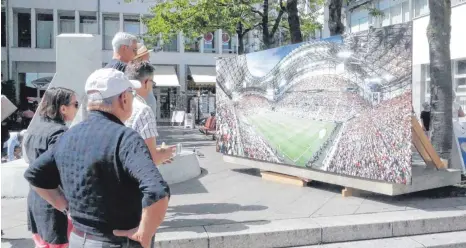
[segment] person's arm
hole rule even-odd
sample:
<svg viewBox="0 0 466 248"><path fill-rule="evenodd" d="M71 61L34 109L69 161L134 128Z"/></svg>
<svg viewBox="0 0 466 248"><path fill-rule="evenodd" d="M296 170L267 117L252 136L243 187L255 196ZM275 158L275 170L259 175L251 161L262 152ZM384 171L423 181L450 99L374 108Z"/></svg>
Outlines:
<svg viewBox="0 0 466 248"><path fill-rule="evenodd" d="M34 162L26 171L24 175L25 179L31 184L33 190L35 190L42 198L48 202L59 211L63 211L67 208L68 204L59 187L60 179L58 168L56 166L55 162L53 149L50 149L44 153L37 158Z"/></svg>
<svg viewBox="0 0 466 248"><path fill-rule="evenodd" d="M156 143L156 138L158 135L155 115L148 105L146 106L136 118L134 124L135 129L141 136L144 140L149 150L152 157L153 162L157 165L161 164L172 158L173 151L174 147L170 147L169 149L163 149L157 148Z"/></svg>
<svg viewBox="0 0 466 248"><path fill-rule="evenodd" d="M143 211L139 226L130 230L114 230L114 235L119 236L125 236L137 241L144 247L149 247L150 241L152 237L164 219L168 205L170 193L169 187L158 170L154 165L149 151L144 141L138 133L132 131L121 141L119 158L128 174L139 183L139 187L143 195L142 200Z"/></svg>

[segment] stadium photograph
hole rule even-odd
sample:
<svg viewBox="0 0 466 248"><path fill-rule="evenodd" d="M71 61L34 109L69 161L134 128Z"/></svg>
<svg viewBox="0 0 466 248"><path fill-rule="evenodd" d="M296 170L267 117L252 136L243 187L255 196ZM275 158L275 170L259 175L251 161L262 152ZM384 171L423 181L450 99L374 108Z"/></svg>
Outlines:
<svg viewBox="0 0 466 248"><path fill-rule="evenodd" d="M411 180L411 133L412 95L411 91L412 23L405 23L322 40L306 42L220 60L217 61L217 92L216 96L217 114L217 151L224 154L286 165L326 171L351 176L402 184L409 184Z"/></svg>

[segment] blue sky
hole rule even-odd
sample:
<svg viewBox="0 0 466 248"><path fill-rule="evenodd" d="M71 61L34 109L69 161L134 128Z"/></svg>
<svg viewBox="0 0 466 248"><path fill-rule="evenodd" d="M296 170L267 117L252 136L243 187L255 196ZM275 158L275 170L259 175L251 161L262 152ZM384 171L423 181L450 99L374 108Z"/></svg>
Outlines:
<svg viewBox="0 0 466 248"><path fill-rule="evenodd" d="M249 71L253 76L260 77L264 76L274 68L277 63L293 50L298 47L305 43L297 43L299 44L294 44L276 48L266 50L253 53L246 54L247 63ZM341 42L341 36L336 37L334 36L322 40L326 40L336 42Z"/></svg>

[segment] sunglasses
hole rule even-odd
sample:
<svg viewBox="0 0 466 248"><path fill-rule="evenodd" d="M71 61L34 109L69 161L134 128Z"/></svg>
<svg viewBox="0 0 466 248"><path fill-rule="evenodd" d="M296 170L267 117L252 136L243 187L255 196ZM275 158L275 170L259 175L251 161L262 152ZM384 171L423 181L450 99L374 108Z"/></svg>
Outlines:
<svg viewBox="0 0 466 248"><path fill-rule="evenodd" d="M74 105L75 108L79 108L79 102L77 101L73 103L68 104L70 105Z"/></svg>

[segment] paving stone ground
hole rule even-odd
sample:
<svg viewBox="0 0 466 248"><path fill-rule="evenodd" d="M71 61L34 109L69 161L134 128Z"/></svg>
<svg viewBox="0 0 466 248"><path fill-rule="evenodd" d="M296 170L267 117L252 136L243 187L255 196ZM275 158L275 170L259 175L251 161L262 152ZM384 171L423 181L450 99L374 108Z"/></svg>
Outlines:
<svg viewBox="0 0 466 248"><path fill-rule="evenodd" d="M260 221L265 224L270 221L295 219L358 215L362 217L368 214L422 210L431 213L450 211L466 210L466 198L462 192L451 197L445 192L457 190L456 188L449 188L394 197L371 194L362 194L361 196L344 198L341 195L341 187L317 182L312 182L309 187L298 187L261 180L257 171L240 165L224 163L221 154L215 152L215 147L211 138L201 135L195 130L186 130L181 128L165 127L160 127L161 139L168 144L183 143L183 148L196 149L203 172L201 176L189 181L171 186L172 195L166 219L160 228L170 233L171 228L192 227L202 227L220 224L237 224L232 232L247 230L249 226L245 223ZM1 227L5 234L2 238L2 247L33 247L26 225L26 198L10 199L3 198L1 202ZM193 229L203 233L206 228Z"/></svg>

